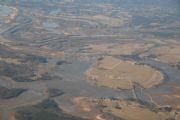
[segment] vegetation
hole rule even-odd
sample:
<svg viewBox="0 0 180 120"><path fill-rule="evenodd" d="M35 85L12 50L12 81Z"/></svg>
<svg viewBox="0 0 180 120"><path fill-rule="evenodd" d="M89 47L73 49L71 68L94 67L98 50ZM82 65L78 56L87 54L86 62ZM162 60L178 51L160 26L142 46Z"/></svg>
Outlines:
<svg viewBox="0 0 180 120"><path fill-rule="evenodd" d="M14 52L10 50L5 46L0 44L0 56L3 57L7 58L8 57L12 58L17 57L17 53Z"/></svg>
<svg viewBox="0 0 180 120"><path fill-rule="evenodd" d="M25 89L19 88L15 88L9 89L2 86L0 86L0 99L8 99L19 96L21 94L25 91Z"/></svg>
<svg viewBox="0 0 180 120"><path fill-rule="evenodd" d="M62 60L57 62L56 61L56 65L62 65L68 62L64 60Z"/></svg>
<svg viewBox="0 0 180 120"><path fill-rule="evenodd" d="M18 65L10 63L5 63L7 62L0 61L0 75L6 76L9 77L18 82L26 82L33 81L32 77L36 76L35 75L32 68L31 69L28 65L22 64Z"/></svg>
<svg viewBox="0 0 180 120"><path fill-rule="evenodd" d="M16 52L10 49L5 46L0 44L0 56L3 58L14 58L18 59L22 62L24 63L29 62L45 63L49 62L48 61L47 58L43 57L45 56L40 56L31 54L27 54Z"/></svg>
<svg viewBox="0 0 180 120"><path fill-rule="evenodd" d="M53 88L50 88L47 90L49 97L54 97L59 96L64 94L65 93L61 90Z"/></svg>
<svg viewBox="0 0 180 120"><path fill-rule="evenodd" d="M46 63L48 62L46 58L42 56L32 55L33 54L30 54L22 56L22 62L26 62L29 61L33 62Z"/></svg>
<svg viewBox="0 0 180 120"><path fill-rule="evenodd" d="M178 64L176 65L178 70L180 70L180 64Z"/></svg>
<svg viewBox="0 0 180 120"><path fill-rule="evenodd" d="M28 107L24 107L17 109L16 114L15 112L15 116L16 120L84 120L84 119L73 116L65 113L59 108L57 103L53 100L47 99L49 100L45 100L38 104L33 106Z"/></svg>

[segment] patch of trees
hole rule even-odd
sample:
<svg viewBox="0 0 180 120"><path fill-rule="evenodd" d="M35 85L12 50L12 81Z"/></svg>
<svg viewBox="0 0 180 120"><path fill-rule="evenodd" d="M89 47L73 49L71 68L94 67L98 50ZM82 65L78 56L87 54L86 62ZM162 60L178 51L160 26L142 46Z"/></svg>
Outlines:
<svg viewBox="0 0 180 120"><path fill-rule="evenodd" d="M85 119L73 116L65 113L60 109L58 105L54 100L48 99L49 100L45 100L38 104L33 106L19 108L16 110L15 117L18 120L85 120Z"/></svg>
<svg viewBox="0 0 180 120"><path fill-rule="evenodd" d="M17 57L17 54L13 51L12 51L5 46L0 44L0 56L6 58L8 57L13 58Z"/></svg>
<svg viewBox="0 0 180 120"><path fill-rule="evenodd" d="M69 64L68 63L68 62L64 60L59 60L61 61L57 61L56 64L57 65Z"/></svg>
<svg viewBox="0 0 180 120"><path fill-rule="evenodd" d="M1 61L0 62L0 75L6 76L9 77L18 82L28 82L33 81L32 77L36 76L35 75L32 68L30 68L30 66L24 64L20 64L16 65L17 64L8 63Z"/></svg>
<svg viewBox="0 0 180 120"><path fill-rule="evenodd" d="M14 51L3 45L0 45L0 56L3 58L13 58L20 59L20 61L25 63L28 62L32 62L43 63L47 63L48 61L46 57L42 56L35 55L31 54L27 54L21 53Z"/></svg>
<svg viewBox="0 0 180 120"><path fill-rule="evenodd" d="M19 88L15 88L9 89L2 86L0 86L0 99L9 99L15 97L16 97L23 93L26 89Z"/></svg>
<svg viewBox="0 0 180 120"><path fill-rule="evenodd" d="M48 59L42 56L39 56L31 54L26 54L28 55L24 55L21 57L22 61L23 62L27 62L29 61L34 62L45 63L49 62L46 60Z"/></svg>
<svg viewBox="0 0 180 120"><path fill-rule="evenodd" d="M47 91L47 92L49 96L50 97L54 97L63 95L65 93L63 91L55 88L49 88Z"/></svg>

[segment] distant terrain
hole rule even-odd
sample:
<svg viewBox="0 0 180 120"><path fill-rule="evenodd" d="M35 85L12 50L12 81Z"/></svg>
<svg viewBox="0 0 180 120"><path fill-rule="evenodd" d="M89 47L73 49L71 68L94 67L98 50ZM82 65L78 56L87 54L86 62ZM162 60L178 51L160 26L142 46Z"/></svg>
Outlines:
<svg viewBox="0 0 180 120"><path fill-rule="evenodd" d="M180 11L180 4L179 0L0 0L0 120L180 120Z"/></svg>

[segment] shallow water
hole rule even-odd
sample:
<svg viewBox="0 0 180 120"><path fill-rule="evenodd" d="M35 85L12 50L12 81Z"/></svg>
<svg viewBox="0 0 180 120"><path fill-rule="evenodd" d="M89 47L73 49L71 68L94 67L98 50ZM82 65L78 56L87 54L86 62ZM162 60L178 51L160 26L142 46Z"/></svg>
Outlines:
<svg viewBox="0 0 180 120"><path fill-rule="evenodd" d="M62 10L61 9L57 9L52 11L51 10L50 15L56 15L62 12Z"/></svg>
<svg viewBox="0 0 180 120"><path fill-rule="evenodd" d="M58 24L54 22L46 21L47 22L43 22L43 26L46 28L54 28L58 27Z"/></svg>
<svg viewBox="0 0 180 120"><path fill-rule="evenodd" d="M4 17L8 16L12 11L12 9L10 7L6 6L0 6L0 19L2 19Z"/></svg>

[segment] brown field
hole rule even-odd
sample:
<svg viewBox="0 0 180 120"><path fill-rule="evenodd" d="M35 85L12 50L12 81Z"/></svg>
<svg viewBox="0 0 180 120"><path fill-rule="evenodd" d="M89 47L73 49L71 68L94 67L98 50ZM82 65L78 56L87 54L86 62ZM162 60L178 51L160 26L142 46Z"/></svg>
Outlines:
<svg viewBox="0 0 180 120"><path fill-rule="evenodd" d="M176 64L180 62L180 51L179 42L175 41L173 42L172 40L171 43L167 43L163 46L162 46L155 48L151 49L151 50L140 55L140 57L143 57L141 58L146 57L152 55L156 56L156 60L159 61L170 64ZM170 45L167 45L168 44Z"/></svg>
<svg viewBox="0 0 180 120"><path fill-rule="evenodd" d="M153 94L151 95L154 100L159 104L161 105L165 105L165 104L173 106L175 108L180 109L179 103L180 99L180 95L176 94L171 94L165 93L167 94ZM160 98L162 99L159 99Z"/></svg>
<svg viewBox="0 0 180 120"><path fill-rule="evenodd" d="M83 110L87 112L92 112L95 108L98 109L104 113L108 113L110 114L126 120L144 120L146 117L146 120L164 120L168 118L172 118L174 117L174 115L177 120L179 119L179 114L175 116L175 112L175 111L168 112L166 111L155 111L157 112L152 111L145 106L140 104L136 102L125 100L116 99L118 100L105 99L95 98L80 97L74 99L74 103L78 106ZM97 113L97 117L99 114L100 113ZM86 110L87 108L88 110L88 111Z"/></svg>
<svg viewBox="0 0 180 120"><path fill-rule="evenodd" d="M172 93L155 93L151 94L153 100L155 100L157 104L162 105L169 105L175 108L180 109L180 90L179 86L175 85L173 85L172 88L173 89Z"/></svg>
<svg viewBox="0 0 180 120"><path fill-rule="evenodd" d="M125 61L116 59L112 57L104 57L104 59L98 62L98 64L90 69L88 72L88 74L92 79L93 77L93 82L99 86L105 86L113 88L127 89L131 89L132 87L132 83L134 82L138 83L145 88L150 88L161 83L162 82L164 78L162 73L161 72L154 69L149 66L145 65L139 65L134 62L130 61Z"/></svg>

